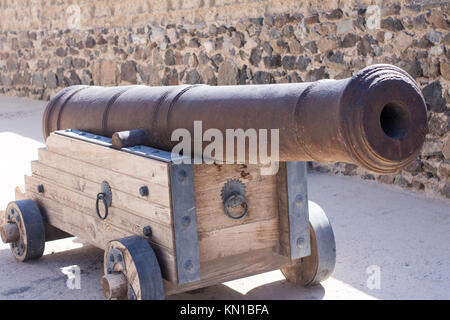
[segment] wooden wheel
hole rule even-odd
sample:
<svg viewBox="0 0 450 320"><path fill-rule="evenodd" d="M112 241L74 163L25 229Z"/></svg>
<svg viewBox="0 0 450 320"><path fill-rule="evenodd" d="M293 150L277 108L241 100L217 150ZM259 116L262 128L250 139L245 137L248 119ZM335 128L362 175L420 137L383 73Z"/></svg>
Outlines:
<svg viewBox="0 0 450 320"><path fill-rule="evenodd" d="M152 300L160 300L164 299L164 288L160 268L156 257L151 247L145 239L139 236L131 236L109 242L105 251L104 262L105 275L102 279L102 289L106 299Z"/></svg>
<svg viewBox="0 0 450 320"><path fill-rule="evenodd" d="M315 285L325 280L333 273L336 260L336 251L334 235L332 228L329 221L321 207L312 201L308 201L309 212L310 228L311 250L311 255L307 257L301 258L297 264L280 269L288 281L297 284L305 286Z"/></svg>
<svg viewBox="0 0 450 320"><path fill-rule="evenodd" d="M37 205L32 199L25 199L9 203L5 212L4 224L0 229L2 241L11 245L11 250L15 258L20 261L25 261L39 258L43 255L45 244L45 234L43 218Z"/></svg>

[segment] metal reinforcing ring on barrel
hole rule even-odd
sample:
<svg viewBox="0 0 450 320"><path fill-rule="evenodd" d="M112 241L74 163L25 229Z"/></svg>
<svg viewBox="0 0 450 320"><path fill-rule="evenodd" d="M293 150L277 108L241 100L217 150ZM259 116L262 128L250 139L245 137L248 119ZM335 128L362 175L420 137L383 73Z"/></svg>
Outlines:
<svg viewBox="0 0 450 320"><path fill-rule="evenodd" d="M103 181L101 185L101 192L97 194L96 205L96 212L98 216L101 220L105 220L107 218L109 211L108 213L108 208L111 206L112 202L112 194L111 189L109 185L106 181ZM99 206L100 200L102 201L105 209L105 214L102 216L100 212Z"/></svg>

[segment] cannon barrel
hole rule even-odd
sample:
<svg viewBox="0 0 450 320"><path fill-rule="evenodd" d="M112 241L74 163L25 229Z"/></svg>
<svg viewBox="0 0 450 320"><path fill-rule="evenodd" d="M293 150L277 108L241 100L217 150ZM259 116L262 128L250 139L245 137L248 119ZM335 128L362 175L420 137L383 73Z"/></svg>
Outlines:
<svg viewBox="0 0 450 320"><path fill-rule="evenodd" d="M363 69L350 78L339 80L324 80L308 83L226 86L188 85L157 87L140 86L101 87L95 86L71 86L57 93L47 106L43 118L43 133L45 138L53 131L71 128L111 137L116 132L143 128L148 136L148 145L170 151L177 141L171 141L172 132L179 128L185 128L194 136L194 121L202 120L202 131L212 128L218 129L225 135L226 129L279 129L279 161L349 162L357 164L371 171L382 173L392 173L404 168L417 156L427 134L427 119L425 102L417 83L402 69L389 65L373 65Z"/></svg>

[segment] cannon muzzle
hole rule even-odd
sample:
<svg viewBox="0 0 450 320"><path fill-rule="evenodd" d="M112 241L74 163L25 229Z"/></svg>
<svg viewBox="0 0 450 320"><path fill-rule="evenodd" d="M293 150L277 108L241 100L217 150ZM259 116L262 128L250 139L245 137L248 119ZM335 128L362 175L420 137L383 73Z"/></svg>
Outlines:
<svg viewBox="0 0 450 320"><path fill-rule="evenodd" d="M189 85L160 87L136 86L107 87L87 86L73 86L60 91L48 104L43 117L43 133L46 138L52 131L71 128L111 137L115 132L144 128L148 137L148 145L169 151L179 142L170 140L174 129L185 128L194 136L194 121L202 121L202 131L215 127L225 135L226 129L279 129L279 161L354 162L371 171L379 173L392 173L404 168L418 155L427 133L427 119L425 102L417 83L404 71L392 65L373 65L362 70L350 78L339 80L322 80L311 83L304 83L228 86Z"/></svg>

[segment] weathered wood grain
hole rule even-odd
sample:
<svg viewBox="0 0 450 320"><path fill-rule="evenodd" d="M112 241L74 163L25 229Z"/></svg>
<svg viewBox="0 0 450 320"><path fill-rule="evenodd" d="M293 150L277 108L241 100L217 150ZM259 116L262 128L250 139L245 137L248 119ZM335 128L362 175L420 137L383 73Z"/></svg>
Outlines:
<svg viewBox="0 0 450 320"><path fill-rule="evenodd" d="M37 193L34 187L38 181L36 178L26 176L25 179L27 196L37 202L46 220L53 226L68 233L75 235L104 250L109 241L129 236L138 233L117 226L105 221L101 221L97 218L82 211L79 207L75 208L70 207L65 203L63 204L50 197L48 191L44 193ZM153 240L149 240L150 245L152 246L161 264L161 269L164 278L170 281L177 281L175 257L167 248L160 245ZM50 185L47 181L47 190ZM74 191L70 194L76 194Z"/></svg>
<svg viewBox="0 0 450 320"><path fill-rule="evenodd" d="M135 178L125 174L110 170L101 166L95 165L66 156L51 152L44 148L38 150L39 158L39 162L53 168L57 169L61 171L68 172L76 176L95 182L106 180L112 188L135 196L139 196L139 188L144 185L148 187L149 191L149 195L141 198L168 207L170 206L170 198L168 186L162 186L140 178Z"/></svg>
<svg viewBox="0 0 450 320"><path fill-rule="evenodd" d="M87 206L87 208L91 208L95 211L95 203L97 194L101 191L101 179L95 182L49 167L39 162L31 162L33 176L38 176L64 186L68 188L72 191L80 192L85 196L93 200L84 199L85 202L78 205L82 206ZM156 203L152 203L138 196L133 196L111 187L113 198L112 208L120 209L132 212L133 214L142 218L147 219L160 224L171 224L171 216L170 207L160 205ZM58 192L56 189L54 197L58 197Z"/></svg>
<svg viewBox="0 0 450 320"><path fill-rule="evenodd" d="M205 262L201 263L201 273L202 277L200 281L193 282L188 284L178 285L174 283L164 282L166 295L170 295L213 285L224 282L278 269L292 265L291 260L284 256L278 254L269 249L263 249L261 250L255 250L250 253L245 253L233 256Z"/></svg>
<svg viewBox="0 0 450 320"><path fill-rule="evenodd" d="M152 220L150 215L146 217L142 213L138 216L124 210L119 203L109 208L109 212L107 220L100 220L97 216L95 207L96 197L74 188L71 188L63 182L68 176L61 175L58 182L49 179L49 175L41 176L36 174L37 168L41 169L45 167L43 164L33 163L33 177L29 178L27 184L32 192L36 193L37 185L42 184L44 187L44 192L42 195L49 199L56 201L66 206L83 212L84 216L88 216L94 219L97 224L105 223L109 223L123 230L132 234L142 235L142 231L143 227L150 225L152 229L152 241L172 251L174 247L171 224L163 224L158 220Z"/></svg>
<svg viewBox="0 0 450 320"><path fill-rule="evenodd" d="M200 261L202 262L229 256L233 256L247 252L250 254L255 250L266 248L272 249L278 245L279 238L278 229L278 219L269 219L222 229L199 233L199 247Z"/></svg>
<svg viewBox="0 0 450 320"><path fill-rule="evenodd" d="M164 186L168 186L168 178L167 163L151 159L106 147L100 147L94 144L52 133L47 139L47 149L50 151L105 168L114 171L123 173L133 177L154 183Z"/></svg>
<svg viewBox="0 0 450 320"><path fill-rule="evenodd" d="M276 176L277 189L276 189L278 201L279 232L279 253L286 256L286 257L290 257L291 253L290 248L290 239L289 216L289 208L287 188L287 178L286 163L284 162L279 163L279 168L278 172Z"/></svg>
<svg viewBox="0 0 450 320"><path fill-rule="evenodd" d="M198 227L199 232L206 232L223 228L227 228L262 220L266 220L278 217L278 208L276 190L276 176L262 176L260 173L260 167L256 165L209 165L203 164L194 166L194 180L197 211ZM246 217L240 220L233 220L226 216L223 209L223 201L221 197L221 191L226 182L232 179L238 179L245 184L246 191L246 195L249 205L249 211Z"/></svg>

